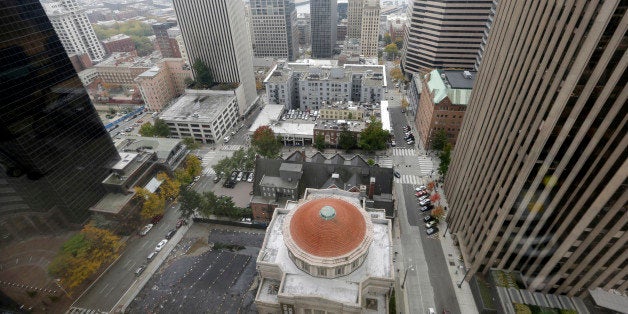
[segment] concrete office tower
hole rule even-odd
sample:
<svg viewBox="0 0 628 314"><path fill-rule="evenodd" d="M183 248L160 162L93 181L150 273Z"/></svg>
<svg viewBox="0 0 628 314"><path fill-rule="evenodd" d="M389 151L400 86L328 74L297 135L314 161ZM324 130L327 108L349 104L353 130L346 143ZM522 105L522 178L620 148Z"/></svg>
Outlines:
<svg viewBox="0 0 628 314"><path fill-rule="evenodd" d="M318 58L323 59L332 57L334 53L334 48L336 43L337 33L337 0L310 0L310 8L311 28L312 58Z"/></svg>
<svg viewBox="0 0 628 314"><path fill-rule="evenodd" d="M78 226L89 217L89 210L106 192L101 182L109 173L109 168L119 157L111 139L102 124L58 37L38 0L5 0L0 11L0 25L12 25L1 29L0 62L2 68L0 75L0 147L0 244L19 241L34 235L51 234L72 226Z"/></svg>
<svg viewBox="0 0 628 314"><path fill-rule="evenodd" d="M476 58L474 68L477 71L479 68L482 61L483 56L484 52L490 33L495 16L499 0L493 0L493 2L490 10L486 27L484 31L478 52Z"/></svg>
<svg viewBox="0 0 628 314"><path fill-rule="evenodd" d="M87 53L94 62L97 62L104 58L106 52L97 37L83 9L80 8L76 0L64 0L45 4L45 11L61 41L62 44L67 54L78 54Z"/></svg>
<svg viewBox="0 0 628 314"><path fill-rule="evenodd" d="M174 6L178 21L183 37L189 60L192 66L197 59L204 61L210 68L215 82L224 83L239 83L244 87L245 101L239 104L240 114L244 114L257 97L252 59L252 48L245 21L245 9L242 1L220 0L174 0Z"/></svg>
<svg viewBox="0 0 628 314"><path fill-rule="evenodd" d="M250 0L250 14L253 43L253 49L255 57L269 57L292 60L297 59L298 51L297 14L295 9L294 0Z"/></svg>
<svg viewBox="0 0 628 314"><path fill-rule="evenodd" d="M361 35L362 9L364 5L364 0L348 0L347 21L347 37L351 38L360 39Z"/></svg>
<svg viewBox="0 0 628 314"><path fill-rule="evenodd" d="M444 69L448 68L463 69L473 69L481 42L485 31L488 31L487 23L493 0L448 1L442 0L435 1L413 0L410 15L410 25L405 37L405 51L402 61L402 67L406 72L415 73L421 71L426 72L432 69Z"/></svg>
<svg viewBox="0 0 628 314"><path fill-rule="evenodd" d="M448 228L457 239L470 276L494 268L520 271L529 290L581 296L590 288L627 290L628 217L626 213L628 165L627 161L628 139L626 135L628 63L626 31L628 27L627 2L618 0L596 2L577 0L568 6L551 1L500 1L490 37L444 185L449 200Z"/></svg>
<svg viewBox="0 0 628 314"><path fill-rule="evenodd" d="M380 19L380 7L379 0L365 0L362 12L362 17L360 37L360 42L362 50L362 55L366 57L378 57L378 39Z"/></svg>

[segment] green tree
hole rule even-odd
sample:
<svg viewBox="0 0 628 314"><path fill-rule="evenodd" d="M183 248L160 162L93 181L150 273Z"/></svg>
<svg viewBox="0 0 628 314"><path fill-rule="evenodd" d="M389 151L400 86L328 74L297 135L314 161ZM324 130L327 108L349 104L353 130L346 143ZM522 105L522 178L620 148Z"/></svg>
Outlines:
<svg viewBox="0 0 628 314"><path fill-rule="evenodd" d="M396 68L391 69L390 74L393 79L400 81L404 80L404 76L400 68L398 67L394 67Z"/></svg>
<svg viewBox="0 0 628 314"><path fill-rule="evenodd" d="M199 59L196 59L193 64L193 68L195 75L197 86L195 87L203 89L211 87L213 84L213 77L210 69L205 62Z"/></svg>
<svg viewBox="0 0 628 314"><path fill-rule="evenodd" d="M367 161L367 164L371 166L375 165L375 160L374 160L371 158L370 157Z"/></svg>
<svg viewBox="0 0 628 314"><path fill-rule="evenodd" d="M387 45L391 44L392 43L392 39L390 34L388 33L386 33L383 38L384 44Z"/></svg>
<svg viewBox="0 0 628 314"><path fill-rule="evenodd" d="M380 121L376 121L374 117L371 117L371 120L368 126L361 132L359 141L357 146L362 149L371 152L376 150L380 150L386 148L387 141L390 137L390 133L386 130L382 130L382 124Z"/></svg>
<svg viewBox="0 0 628 314"><path fill-rule="evenodd" d="M180 193L179 199L180 207L179 209L181 217L186 219L190 217L194 214L195 210L197 210L204 206L204 200L202 196L197 191L184 189Z"/></svg>
<svg viewBox="0 0 628 314"><path fill-rule="evenodd" d="M195 177L200 175L202 171L202 167L201 162L199 159L192 155L187 155L184 163L184 167L186 171L191 177Z"/></svg>
<svg viewBox="0 0 628 314"><path fill-rule="evenodd" d="M407 109L409 105L409 103L405 97L403 97L401 102L401 106L402 110L407 110Z"/></svg>
<svg viewBox="0 0 628 314"><path fill-rule="evenodd" d="M170 130L166 122L160 119L155 119L154 130L155 135L159 137L166 137L170 135Z"/></svg>
<svg viewBox="0 0 628 314"><path fill-rule="evenodd" d="M339 136L339 144L341 148L347 151L354 148L355 147L357 143L357 139L355 133L351 132L346 125L344 126L343 126Z"/></svg>
<svg viewBox="0 0 628 314"><path fill-rule="evenodd" d="M272 129L269 126L265 125L259 127L254 133L251 140L251 143L256 149L259 154L267 158L275 158L279 156L282 145L280 141L276 137Z"/></svg>
<svg viewBox="0 0 628 314"><path fill-rule="evenodd" d="M447 133L446 131L441 129L435 132L432 138L432 142L431 149L434 150L440 151L444 149L445 148L447 143L449 143Z"/></svg>
<svg viewBox="0 0 628 314"><path fill-rule="evenodd" d="M314 139L314 144L315 148L321 151L325 148L326 145L325 140L325 136L321 133L320 133L316 135Z"/></svg>
<svg viewBox="0 0 628 314"><path fill-rule="evenodd" d="M445 176L447 173L450 161L451 153L451 144L447 142L443 150L440 154L439 157L440 159L440 163L438 169L440 175Z"/></svg>
<svg viewBox="0 0 628 314"><path fill-rule="evenodd" d="M384 51L385 52L386 52L388 56L392 56L392 59L396 59L395 58L399 51L398 46L392 43L385 46Z"/></svg>
<svg viewBox="0 0 628 314"><path fill-rule="evenodd" d="M196 142L196 141L194 138L190 137L186 137L182 140L185 145L186 145L188 149L193 150L197 149L200 147L200 143Z"/></svg>
<svg viewBox="0 0 628 314"><path fill-rule="evenodd" d="M398 50L404 49L403 48L403 39L397 39L395 42L396 47L397 45Z"/></svg>
<svg viewBox="0 0 628 314"><path fill-rule="evenodd" d="M132 41L133 40L135 48L137 52L138 56L146 56L150 54L154 51L154 47L152 42L146 37L142 36L131 36Z"/></svg>
<svg viewBox="0 0 628 314"><path fill-rule="evenodd" d="M155 131L153 125L149 122L145 122L147 123L142 124L139 131L140 135L147 137L152 137L155 135Z"/></svg>

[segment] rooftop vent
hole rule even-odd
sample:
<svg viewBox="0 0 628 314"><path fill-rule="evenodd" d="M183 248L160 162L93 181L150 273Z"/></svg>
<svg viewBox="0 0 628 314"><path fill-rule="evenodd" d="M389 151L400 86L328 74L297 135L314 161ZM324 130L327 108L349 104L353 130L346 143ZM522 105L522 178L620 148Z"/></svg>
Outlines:
<svg viewBox="0 0 628 314"><path fill-rule="evenodd" d="M472 75L470 71L463 71L463 77L466 79L471 79L472 77Z"/></svg>

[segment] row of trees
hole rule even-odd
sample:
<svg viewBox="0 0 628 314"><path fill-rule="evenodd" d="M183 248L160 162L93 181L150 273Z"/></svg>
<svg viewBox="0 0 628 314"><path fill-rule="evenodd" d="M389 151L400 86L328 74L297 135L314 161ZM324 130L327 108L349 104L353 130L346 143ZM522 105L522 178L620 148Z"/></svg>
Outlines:
<svg viewBox="0 0 628 314"><path fill-rule="evenodd" d="M170 130L167 124L163 120L159 119L155 119L154 125L149 122L144 123L140 128L139 133L141 136L150 137L156 136L159 137L166 137L170 135Z"/></svg>
<svg viewBox="0 0 628 314"><path fill-rule="evenodd" d="M445 130L438 130L434 135L432 139L431 148L439 152L440 163L438 169L439 173L443 176L447 173L451 158L452 145L449 141L447 133Z"/></svg>
<svg viewBox="0 0 628 314"><path fill-rule="evenodd" d="M231 197L223 196L218 196L212 192L204 192L201 194L193 190L185 190L181 192L179 199L181 216L187 218L191 216L196 212L205 217L212 215L225 216L234 219L252 215L251 214L251 209L247 208L241 208L236 206Z"/></svg>
<svg viewBox="0 0 628 314"><path fill-rule="evenodd" d="M116 258L122 246L120 238L108 230L95 227L91 222L85 226L81 231L73 236L65 242L51 263L48 267L48 272L53 276L60 279L60 285L71 291L97 272L102 266Z"/></svg>
<svg viewBox="0 0 628 314"><path fill-rule="evenodd" d="M254 168L256 152L256 148L250 147L247 149L242 148L234 152L231 157L226 157L222 159L216 164L212 167L216 174L220 175L224 174L228 176L231 173L236 170L245 171L252 171Z"/></svg>
<svg viewBox="0 0 628 314"><path fill-rule="evenodd" d="M104 40L114 35L123 34L130 36L134 43L136 51L137 51L139 56L144 56L154 52L154 47L148 37L154 34L150 25L137 21L129 21L125 22L120 22L116 23L112 26L93 25L94 30L99 40Z"/></svg>
<svg viewBox="0 0 628 314"><path fill-rule="evenodd" d="M343 126L338 139L338 145L340 148L348 151L355 148L359 148L371 152L378 150L385 149L389 138L390 138L390 134L387 130L383 130L381 121L377 121L373 116L371 119L367 127L361 131L359 139L355 133L350 131L347 126ZM316 134L313 145L320 150L324 149L326 145L324 134Z"/></svg>

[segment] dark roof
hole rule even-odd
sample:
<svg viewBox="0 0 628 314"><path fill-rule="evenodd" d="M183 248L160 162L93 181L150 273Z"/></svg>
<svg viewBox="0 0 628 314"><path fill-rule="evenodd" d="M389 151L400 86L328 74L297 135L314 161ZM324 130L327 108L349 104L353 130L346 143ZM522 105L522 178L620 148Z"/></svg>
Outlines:
<svg viewBox="0 0 628 314"><path fill-rule="evenodd" d="M445 70L440 73L444 73L449 84L453 89L472 89L478 72L473 71L469 71L471 75L471 78L465 78L462 73L466 71L458 70Z"/></svg>

